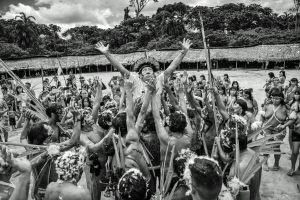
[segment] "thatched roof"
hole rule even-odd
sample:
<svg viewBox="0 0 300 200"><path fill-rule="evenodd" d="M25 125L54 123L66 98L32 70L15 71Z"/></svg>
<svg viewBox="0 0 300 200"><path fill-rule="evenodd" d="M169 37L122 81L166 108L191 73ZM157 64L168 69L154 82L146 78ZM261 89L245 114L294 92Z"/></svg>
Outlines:
<svg viewBox="0 0 300 200"><path fill-rule="evenodd" d="M216 60L242 61L251 62L255 61L259 62L272 61L283 61L300 60L300 44L286 44L282 45L264 45L242 48L211 49L211 59ZM64 68L68 68L89 65L109 65L109 62L104 55L94 55L90 56L70 56L55 58L57 57L44 57L5 61L12 70L23 69L39 69L42 67L45 69L51 69L58 68L60 64ZM179 51L170 51L152 51L148 52L148 56L155 57L158 61L163 63L170 62L179 54ZM134 52L136 53L122 54L115 54L114 57L124 65L131 65L140 58L145 56L144 52ZM205 62L205 53L203 49L199 49L197 50L190 50L182 62Z"/></svg>

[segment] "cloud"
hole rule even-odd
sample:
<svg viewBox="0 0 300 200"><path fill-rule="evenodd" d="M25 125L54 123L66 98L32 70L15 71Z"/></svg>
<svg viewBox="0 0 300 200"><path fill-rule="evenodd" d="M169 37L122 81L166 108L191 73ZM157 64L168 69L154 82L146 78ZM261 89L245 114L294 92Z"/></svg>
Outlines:
<svg viewBox="0 0 300 200"><path fill-rule="evenodd" d="M38 23L43 23L48 24L52 23L61 26L63 31L69 28L82 25L95 25L101 28L109 28L118 24L122 21L124 14L124 8L129 6L129 0L33 0L23 0L22 3L8 5L8 11L4 13L3 18L8 19L13 18L21 12L35 17ZM147 7L141 12L145 15L150 16L155 13L158 7L162 7L163 5L178 2L183 2L192 6L200 5L205 6L215 6L227 3L243 3L247 4L254 3L258 3L272 8L278 12L283 12L294 6L292 0L219 0L161 0L157 3L150 1ZM131 8L132 14L133 16L133 8Z"/></svg>
<svg viewBox="0 0 300 200"><path fill-rule="evenodd" d="M9 5L9 9L3 16L4 19L9 19L13 18L21 12L23 12L27 15L31 15L35 17L38 23L43 23L48 24L53 23L61 26L63 30L71 27L83 25L95 25L101 28L108 28L112 27L120 22L123 18L123 9L127 6L128 2L125 0L118 1L118 3L108 0L43 0L36 0L34 5L26 5L22 3L14 4Z"/></svg>

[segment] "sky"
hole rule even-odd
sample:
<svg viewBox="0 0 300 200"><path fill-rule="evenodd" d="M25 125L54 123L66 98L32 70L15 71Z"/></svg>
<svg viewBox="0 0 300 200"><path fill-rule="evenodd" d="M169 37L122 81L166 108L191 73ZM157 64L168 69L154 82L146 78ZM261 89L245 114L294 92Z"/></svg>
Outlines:
<svg viewBox="0 0 300 200"><path fill-rule="evenodd" d="M27 15L33 15L38 23L51 24L56 24L62 27L63 31L75 26L88 25L94 25L104 29L113 27L121 22L124 16L124 8L129 5L129 0L0 0L0 11L2 18L7 19L13 18L21 12L23 12ZM147 6L142 12L142 14L150 16L155 13L158 7L161 7L166 4L171 4L177 2L182 2L191 6L201 5L204 6L216 6L228 3L243 3L247 4L254 3L260 4L264 6L270 7L276 12L282 13L293 7L293 0L161 0L157 3L151 2L151 0Z"/></svg>

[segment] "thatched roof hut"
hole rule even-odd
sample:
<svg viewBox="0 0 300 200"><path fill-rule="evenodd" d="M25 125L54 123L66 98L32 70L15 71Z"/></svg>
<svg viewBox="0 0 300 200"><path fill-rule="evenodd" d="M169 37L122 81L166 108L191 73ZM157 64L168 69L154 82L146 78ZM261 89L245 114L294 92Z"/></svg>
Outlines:
<svg viewBox="0 0 300 200"><path fill-rule="evenodd" d="M292 61L300 61L300 44L284 44L280 45L261 45L252 47L240 48L227 48L211 49L211 59L216 60L241 61L244 62L262 62L273 61L277 62ZM29 69L46 69L53 69L58 68L60 64L64 68L71 68L90 65L109 65L109 62L104 55L92 55L88 56L81 56L51 57L45 57L31 58L16 60L7 60L5 61L12 70ZM167 50L165 51L152 51L148 52L148 55L156 58L160 63L169 63L178 55L178 51ZM144 52L134 52L136 53L122 54L115 54L114 57L124 65L132 65L137 60L145 55ZM182 62L188 63L203 62L205 61L205 53L203 49L198 49L196 50L190 50ZM0 71L4 71L4 69L0 69Z"/></svg>

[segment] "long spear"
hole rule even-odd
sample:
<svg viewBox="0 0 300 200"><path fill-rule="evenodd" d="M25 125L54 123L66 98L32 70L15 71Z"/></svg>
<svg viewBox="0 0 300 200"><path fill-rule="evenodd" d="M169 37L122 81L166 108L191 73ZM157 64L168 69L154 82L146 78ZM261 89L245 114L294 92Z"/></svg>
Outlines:
<svg viewBox="0 0 300 200"><path fill-rule="evenodd" d="M206 40L205 31L202 16L200 11L199 14L201 26L201 29L203 41L204 49L205 51L206 61L208 72L208 80L210 87L213 87L212 79L211 64L210 53ZM215 99L214 93L212 91L211 94L212 104L214 117L215 125L215 129L217 136L219 135L218 130L218 124L216 112ZM215 145L214 143L212 154L213 155L215 147Z"/></svg>

